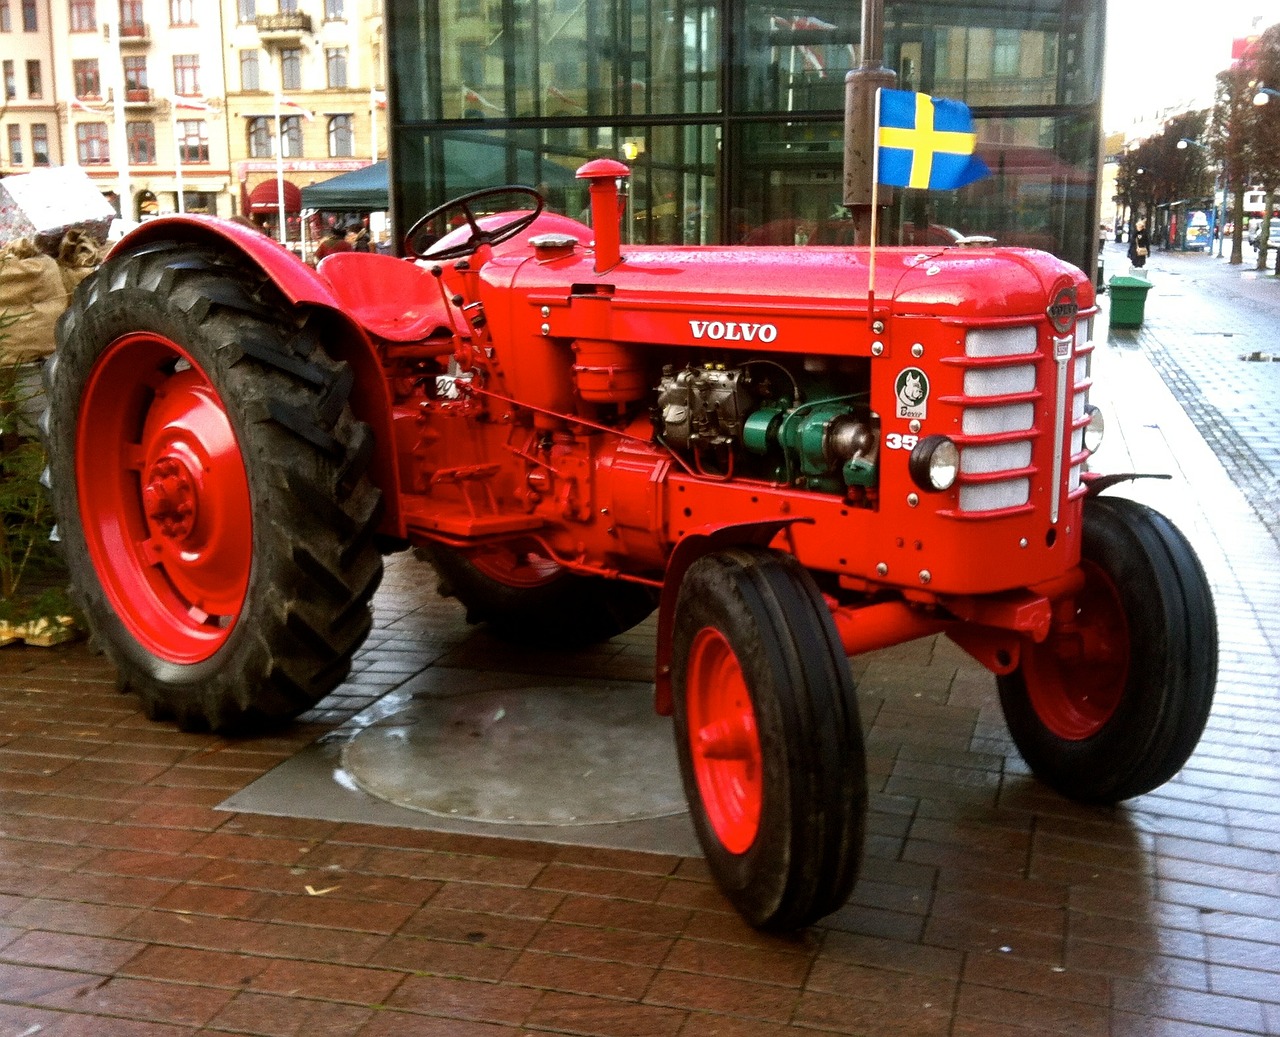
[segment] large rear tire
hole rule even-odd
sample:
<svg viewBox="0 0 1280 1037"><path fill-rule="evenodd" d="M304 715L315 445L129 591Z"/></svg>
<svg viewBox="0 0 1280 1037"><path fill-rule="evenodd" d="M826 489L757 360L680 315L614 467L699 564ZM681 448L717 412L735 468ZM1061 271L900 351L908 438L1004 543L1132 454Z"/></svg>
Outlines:
<svg viewBox="0 0 1280 1037"><path fill-rule="evenodd" d="M856 880L862 849L867 798L864 747L850 668L829 610L812 578L791 556L759 548L736 548L705 555L689 568L680 586L674 624L672 658L675 740L690 812L710 870L727 898L749 923L761 929L786 931L810 924L844 905Z"/></svg>
<svg viewBox="0 0 1280 1037"><path fill-rule="evenodd" d="M45 369L49 408L43 420L50 484L74 595L99 643L117 668L122 686L137 691L148 716L173 719L183 728L243 732L272 725L302 713L343 680L372 623L370 601L383 572L374 536L381 494L364 475L372 434L348 410L351 370L326 355L313 321L287 304L266 278L216 251L161 243L116 256L80 285L58 328L58 350Z"/></svg>
<svg viewBox="0 0 1280 1037"><path fill-rule="evenodd" d="M1036 776L1066 797L1089 803L1113 803L1148 792L1174 776L1195 749L1210 712L1217 673L1217 626L1210 587L1192 547L1176 527L1155 510L1123 498L1097 497L1086 501L1081 566L1086 580L1083 592L1056 606L1051 630L1044 643L1023 642L1018 670L997 679L1001 703L1015 745Z"/></svg>
<svg viewBox="0 0 1280 1037"><path fill-rule="evenodd" d="M417 553L431 563L440 576L440 594L457 598L466 608L469 623L486 623L495 634L509 643L554 648L580 647L605 641L641 623L657 605L657 592L644 584L571 573L552 559L536 541L522 538L464 552L439 544L423 545Z"/></svg>

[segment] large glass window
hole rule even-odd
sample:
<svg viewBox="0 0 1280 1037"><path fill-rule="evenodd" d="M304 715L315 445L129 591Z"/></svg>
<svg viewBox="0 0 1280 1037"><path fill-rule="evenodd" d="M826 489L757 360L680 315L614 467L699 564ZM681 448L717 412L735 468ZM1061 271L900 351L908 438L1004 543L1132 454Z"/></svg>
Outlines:
<svg viewBox="0 0 1280 1037"><path fill-rule="evenodd" d="M345 18L345 0L325 0L325 21L342 20Z"/></svg>
<svg viewBox="0 0 1280 1037"><path fill-rule="evenodd" d="M11 100L17 97L15 62L9 59L4 59L2 65L5 96L6 99Z"/></svg>
<svg viewBox="0 0 1280 1037"><path fill-rule="evenodd" d="M146 26L143 13L143 0L120 0L120 33L122 37L144 37L146 33Z"/></svg>
<svg viewBox="0 0 1280 1037"><path fill-rule="evenodd" d="M196 24L195 5L195 0L170 0L170 24L174 26L190 26Z"/></svg>
<svg viewBox="0 0 1280 1037"><path fill-rule="evenodd" d="M604 154L629 163L627 234L634 241L850 241L853 227L843 203L843 121L846 72L862 64L860 11L843 0L815 0L806 4L754 0L386 0L387 34L396 108L391 114L397 219L411 220L439 199L477 187L543 181L563 210L577 217L585 207L585 193L560 173ZM1104 0L981 0L886 0L882 62L895 73L899 87L964 100L974 111L982 154L996 175L957 192L897 191L881 225L884 240L907 242L953 230L994 236L1003 244L1042 246L1087 269L1091 263Z"/></svg>
<svg viewBox="0 0 1280 1037"><path fill-rule="evenodd" d="M253 23L256 19L256 0L238 0L238 21L241 23Z"/></svg>
<svg viewBox="0 0 1280 1037"><path fill-rule="evenodd" d="M23 28L24 32L29 32L33 33L38 31L37 4L37 0L22 0L22 8Z"/></svg>
<svg viewBox="0 0 1280 1037"><path fill-rule="evenodd" d="M8 161L11 166L21 166L23 162L23 154L21 128L18 124L10 123L7 127L8 151Z"/></svg>
<svg viewBox="0 0 1280 1037"><path fill-rule="evenodd" d="M394 51L391 62L408 118L522 118L552 115L605 116L638 114L715 112L720 106L719 5L711 0L686 0L677 4L655 0L551 0L541 3L494 0L484 4L424 2L405 11L415 24L387 34ZM438 52L421 44L424 39L440 41Z"/></svg>
<svg viewBox="0 0 1280 1037"><path fill-rule="evenodd" d="M26 64L27 86L27 98L36 99L41 98L43 92L41 62L37 60L27 60Z"/></svg>

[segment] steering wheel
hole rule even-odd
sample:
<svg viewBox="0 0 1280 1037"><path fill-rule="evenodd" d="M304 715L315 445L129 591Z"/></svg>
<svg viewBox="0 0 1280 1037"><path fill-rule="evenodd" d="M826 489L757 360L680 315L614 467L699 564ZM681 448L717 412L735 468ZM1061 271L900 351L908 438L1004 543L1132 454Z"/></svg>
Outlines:
<svg viewBox="0 0 1280 1037"><path fill-rule="evenodd" d="M476 191L451 200L425 214L407 232L404 239L405 251L419 259L430 260L445 260L468 255L484 244L493 245L510 239L532 224L544 207L544 200L538 192L528 187L508 185ZM508 202L533 202L533 208L510 219L495 220L495 215L477 216L476 210L494 212L493 200L506 198ZM510 204L497 207L502 216L509 216Z"/></svg>

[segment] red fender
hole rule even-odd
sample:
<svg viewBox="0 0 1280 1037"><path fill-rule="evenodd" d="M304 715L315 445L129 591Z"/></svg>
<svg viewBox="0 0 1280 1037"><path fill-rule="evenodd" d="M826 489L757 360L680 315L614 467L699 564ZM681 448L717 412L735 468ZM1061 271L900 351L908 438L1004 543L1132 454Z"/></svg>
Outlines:
<svg viewBox="0 0 1280 1037"><path fill-rule="evenodd" d="M122 238L109 252L108 257L157 241L178 241L211 246L235 252L259 268L293 304L321 307L331 312L332 333L326 336L327 346L333 358L350 364L354 378L350 401L354 416L372 426L375 446L367 474L382 491L384 506L379 532L402 539L406 530L400 508L400 488L391 405L383 368L371 339L343 308L325 281L315 271L277 241L256 230L231 221L203 215L176 215L151 219Z"/></svg>
<svg viewBox="0 0 1280 1037"><path fill-rule="evenodd" d="M795 522L813 522L809 518L792 517L758 521L725 526L705 526L691 531L678 542L667 564L660 597L656 638L655 711L660 715L671 715L673 708L673 693L671 681L671 660L675 607L680 585L687 570L702 555L734 545L747 544L766 547L779 532Z"/></svg>

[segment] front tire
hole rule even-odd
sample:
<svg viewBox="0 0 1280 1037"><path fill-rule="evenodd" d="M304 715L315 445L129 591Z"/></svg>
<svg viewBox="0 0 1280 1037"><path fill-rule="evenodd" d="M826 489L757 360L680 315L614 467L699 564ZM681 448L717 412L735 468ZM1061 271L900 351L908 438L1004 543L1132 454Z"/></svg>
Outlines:
<svg viewBox="0 0 1280 1037"><path fill-rule="evenodd" d="M79 287L58 328L59 349L45 369L49 407L44 422L52 497L75 596L97 640L117 668L122 686L137 691L149 716L174 718L183 729L246 731L273 725L303 712L343 680L372 623L370 601L383 571L374 535L381 494L363 475L372 435L349 411L350 370L327 356L307 314L289 308L266 278L214 251L163 243L114 257Z"/></svg>
<svg viewBox="0 0 1280 1037"><path fill-rule="evenodd" d="M998 680L1001 705L1016 747L1037 777L1067 797L1086 803L1113 803L1148 792L1174 776L1194 750L1209 716L1217 672L1217 627L1211 591L1192 546L1162 514L1125 498L1097 497L1086 501L1081 565L1086 586L1077 596L1055 606L1053 625L1044 643L1023 642L1019 668Z"/></svg>
<svg viewBox="0 0 1280 1037"><path fill-rule="evenodd" d="M864 747L851 672L830 613L810 575L791 556L757 548L737 548L705 555L690 567L680 585L673 632L672 669L676 745L693 823L711 871L727 898L749 923L761 929L785 931L808 925L844 905L856 880L862 849L867 796Z"/></svg>

